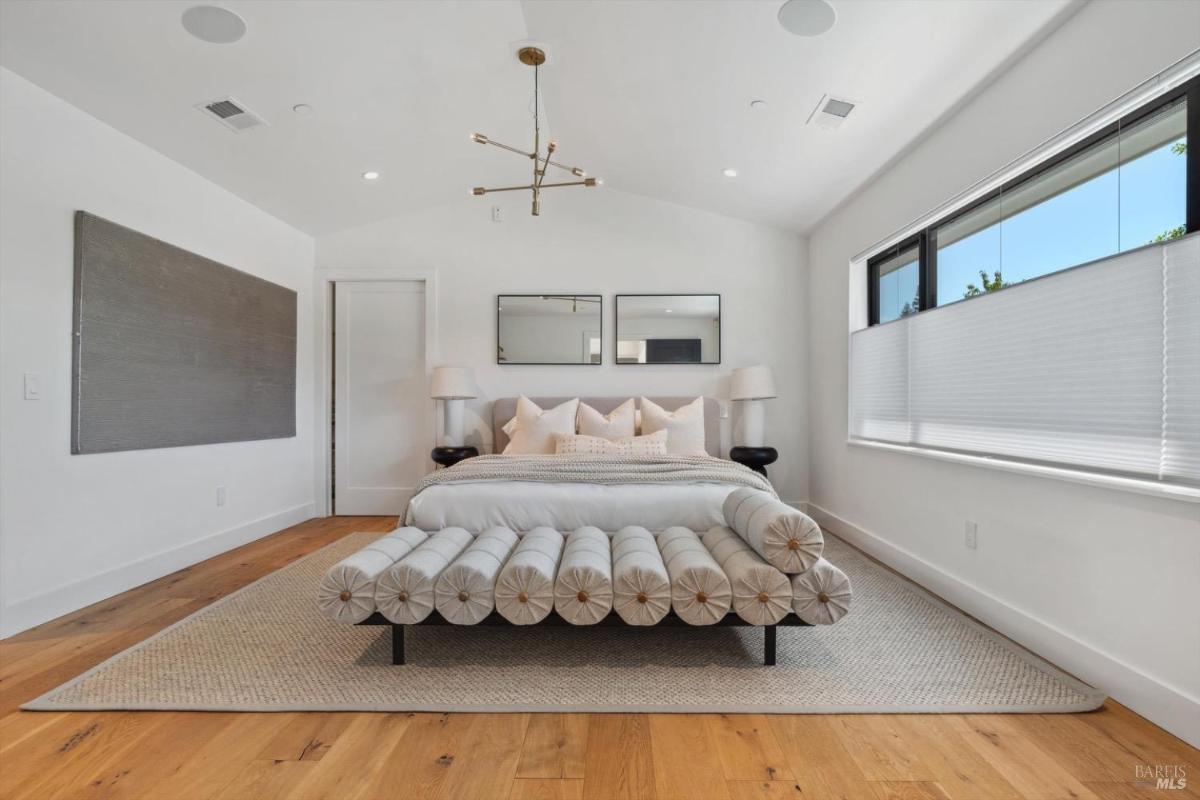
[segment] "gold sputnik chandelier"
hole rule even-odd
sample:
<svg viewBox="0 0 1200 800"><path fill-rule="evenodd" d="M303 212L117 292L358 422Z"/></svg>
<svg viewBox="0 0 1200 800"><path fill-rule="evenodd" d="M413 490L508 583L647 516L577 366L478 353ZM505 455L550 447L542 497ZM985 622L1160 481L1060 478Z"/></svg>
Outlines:
<svg viewBox="0 0 1200 800"><path fill-rule="evenodd" d="M534 119L535 125L533 151L529 152L494 141L482 134L476 133L471 136L472 141L485 145L491 145L520 155L533 161L533 172L532 183L528 185L494 188L476 187L472 189L473 196L482 196L489 193L530 190L532 194L532 215L540 216L540 193L544 189L573 186L584 186L593 187L602 185L602 180L587 176L583 169L562 164L551 159L557 148L556 141L547 141L545 156L541 154L539 68L546 60L546 53L538 47L522 47L516 55L523 64L534 67ZM544 183L548 167L554 167L570 173L582 180Z"/></svg>

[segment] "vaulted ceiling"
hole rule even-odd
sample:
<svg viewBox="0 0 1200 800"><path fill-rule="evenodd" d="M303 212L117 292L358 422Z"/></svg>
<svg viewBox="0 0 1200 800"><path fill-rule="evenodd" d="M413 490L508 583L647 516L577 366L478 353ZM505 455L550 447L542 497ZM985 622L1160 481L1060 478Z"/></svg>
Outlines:
<svg viewBox="0 0 1200 800"><path fill-rule="evenodd" d="M531 38L547 44L552 61L541 71L545 110L563 161L583 166L615 188L798 231L811 227L967 97L978 85L1073 12L1073 0L934 2L915 0L831 0L839 15L834 29L814 39L792 36L775 19L782 0L641 0L436 2L213 0L244 17L248 34L234 45L206 44L184 32L180 15L197 1L87 0L8 0L0 5L0 63L287 222L316 235L463 198L471 186L522 183L529 163L467 140L473 131L522 147L532 136L532 74L514 58L517 42ZM235 135L197 110L196 104L232 95L270 125ZM826 130L805 123L825 93L859 104L838 130ZM374 183L360 178L367 169L383 173ZM296 104L311 105L311 115L294 114Z"/></svg>

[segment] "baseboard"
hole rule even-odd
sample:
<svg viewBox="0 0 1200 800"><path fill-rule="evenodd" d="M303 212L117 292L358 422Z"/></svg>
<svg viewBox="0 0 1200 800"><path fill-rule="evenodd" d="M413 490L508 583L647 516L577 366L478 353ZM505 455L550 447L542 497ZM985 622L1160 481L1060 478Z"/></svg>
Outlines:
<svg viewBox="0 0 1200 800"><path fill-rule="evenodd" d="M314 517L315 503L309 502L252 521L137 560L75 582L54 588L33 596L23 598L0 610L0 639L72 612L158 578Z"/></svg>
<svg viewBox="0 0 1200 800"><path fill-rule="evenodd" d="M979 588L959 579L908 551L808 501L804 510L821 526L1042 657L1106 692L1114 699L1194 746L1200 746L1200 701L1181 690L1161 682L1116 658L1077 639L1047 622L1010 606Z"/></svg>

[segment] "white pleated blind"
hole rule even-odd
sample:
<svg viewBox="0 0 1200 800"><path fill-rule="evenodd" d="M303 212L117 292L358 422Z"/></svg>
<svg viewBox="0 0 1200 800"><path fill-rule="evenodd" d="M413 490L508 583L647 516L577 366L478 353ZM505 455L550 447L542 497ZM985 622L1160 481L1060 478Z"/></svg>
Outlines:
<svg viewBox="0 0 1200 800"><path fill-rule="evenodd" d="M858 438L1143 477L1173 483L1200 484L1200 235L1148 247L980 297L856 332L851 341L851 436Z"/></svg>
<svg viewBox="0 0 1200 800"><path fill-rule="evenodd" d="M1163 428L1161 474L1163 479L1187 482L1200 482L1200 235L1194 235L1182 242L1164 247L1164 277Z"/></svg>

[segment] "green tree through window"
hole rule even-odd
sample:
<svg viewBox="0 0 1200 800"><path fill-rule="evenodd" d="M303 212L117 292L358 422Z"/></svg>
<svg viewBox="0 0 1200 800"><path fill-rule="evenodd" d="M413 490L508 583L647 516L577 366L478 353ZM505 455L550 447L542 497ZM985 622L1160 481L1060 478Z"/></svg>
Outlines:
<svg viewBox="0 0 1200 800"><path fill-rule="evenodd" d="M964 298L970 298L1004 288L1012 284L1003 280L1001 271L996 270L990 280L986 271L980 269L981 287L973 283L968 283L963 295Z"/></svg>
<svg viewBox="0 0 1200 800"><path fill-rule="evenodd" d="M1183 237L1186 232L1186 226L1178 226L1157 235L1146 244L1160 243ZM1178 155L1185 155L1187 150L1187 143L1183 141L1174 143L1171 148L1171 152Z"/></svg>

